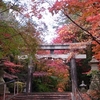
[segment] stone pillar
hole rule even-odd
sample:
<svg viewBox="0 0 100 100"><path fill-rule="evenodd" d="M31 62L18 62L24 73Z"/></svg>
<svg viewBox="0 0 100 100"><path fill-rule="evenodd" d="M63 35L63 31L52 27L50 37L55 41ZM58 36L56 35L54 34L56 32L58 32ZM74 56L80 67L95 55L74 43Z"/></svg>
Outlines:
<svg viewBox="0 0 100 100"><path fill-rule="evenodd" d="M26 86L26 93L31 93L32 91L32 83L33 71L33 61L31 57L30 60L28 67L28 73Z"/></svg>
<svg viewBox="0 0 100 100"><path fill-rule="evenodd" d="M70 61L71 65L71 74L72 86L72 100L76 100L75 96L76 94L77 82L77 77L76 64L74 56L72 59L71 57L71 63Z"/></svg>

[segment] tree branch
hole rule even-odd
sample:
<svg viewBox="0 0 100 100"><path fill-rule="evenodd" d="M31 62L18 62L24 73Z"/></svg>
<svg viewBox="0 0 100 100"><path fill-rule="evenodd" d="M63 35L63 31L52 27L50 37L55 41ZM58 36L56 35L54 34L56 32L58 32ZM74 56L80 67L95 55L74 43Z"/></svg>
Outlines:
<svg viewBox="0 0 100 100"><path fill-rule="evenodd" d="M0 14L1 14L7 11L13 7L14 5L15 7L15 3L18 1L15 1L13 5L10 7L0 12Z"/></svg>
<svg viewBox="0 0 100 100"><path fill-rule="evenodd" d="M9 10L10 9L6 9L2 11L0 13L1 14Z"/></svg>
<svg viewBox="0 0 100 100"><path fill-rule="evenodd" d="M91 33L82 27L78 24L72 19L71 18L67 13L63 12L65 16L77 26L84 31L90 35L92 39L98 43L100 46L100 42L97 40L96 39Z"/></svg>

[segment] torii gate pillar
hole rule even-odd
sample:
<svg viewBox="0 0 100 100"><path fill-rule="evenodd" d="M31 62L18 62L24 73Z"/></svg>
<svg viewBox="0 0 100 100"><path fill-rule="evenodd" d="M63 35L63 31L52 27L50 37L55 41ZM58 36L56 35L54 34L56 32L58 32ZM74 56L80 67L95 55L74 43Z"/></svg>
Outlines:
<svg viewBox="0 0 100 100"><path fill-rule="evenodd" d="M70 61L71 67L71 74L72 86L72 91L73 95L72 96L72 100L76 100L76 98L74 97L76 93L77 83L77 75L76 64L74 56L73 59L72 57Z"/></svg>

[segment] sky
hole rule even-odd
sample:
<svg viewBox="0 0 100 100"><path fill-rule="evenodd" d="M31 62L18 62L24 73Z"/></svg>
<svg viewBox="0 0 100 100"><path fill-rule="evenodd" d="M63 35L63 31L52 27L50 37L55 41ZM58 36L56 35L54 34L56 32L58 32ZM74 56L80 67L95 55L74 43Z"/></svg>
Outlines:
<svg viewBox="0 0 100 100"><path fill-rule="evenodd" d="M51 42L54 37L56 37L55 31L56 33L56 28L58 25L56 21L56 20L59 15L58 14L53 16L52 15L52 14L47 11L43 13L46 13L44 14L43 14L43 18L39 20L45 22L47 26L47 30L44 32L45 36L45 40L49 43Z"/></svg>
<svg viewBox="0 0 100 100"><path fill-rule="evenodd" d="M33 22L34 20L37 25L37 29L44 28L43 33L45 35L41 36L45 39L43 40L47 42L47 43L51 43L53 38L54 38L58 35L55 34L56 29L58 25L56 19L57 21L57 17L59 17L59 14L55 14L53 17L51 13L49 13L48 8L49 6L53 4L56 0L44 0L47 2L43 3L43 5L41 6L45 7L46 10L43 12L42 13L42 18L40 19L35 18L37 17L33 17L32 16ZM20 0L20 3L26 6L26 9L27 7L29 11L30 9L31 0ZM44 22L46 26L47 26L45 30L44 24ZM6 1L13 1L11 0L3 0ZM48 3L49 2L51 3Z"/></svg>
<svg viewBox="0 0 100 100"><path fill-rule="evenodd" d="M41 19L37 19L37 23L45 22L44 23L46 24L47 28L48 29L44 31L44 39L47 43L51 43L53 38L54 38L58 35L55 34L56 30L56 28L58 25L56 20L59 15L60 14L56 14L52 16L52 15L53 14L49 13L48 8L50 5L47 3L50 1L51 3L52 4L53 4L55 0L50 0L46 0L49 1L45 3L41 6L43 6L47 9L43 12L42 13L42 18ZM42 27L42 24L41 25Z"/></svg>

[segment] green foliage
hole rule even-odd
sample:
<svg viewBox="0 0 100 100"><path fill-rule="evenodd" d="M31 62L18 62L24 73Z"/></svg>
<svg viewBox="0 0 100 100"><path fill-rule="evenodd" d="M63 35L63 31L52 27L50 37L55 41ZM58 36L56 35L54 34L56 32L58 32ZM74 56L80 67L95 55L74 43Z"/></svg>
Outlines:
<svg viewBox="0 0 100 100"><path fill-rule="evenodd" d="M71 91L71 83L66 84L66 87L65 84L63 84L64 82L65 81L67 80L64 80L63 79L63 83L61 78L60 80L59 78L55 76L51 76L45 77L46 76L42 77L37 77L33 79L33 86L32 84L33 89L32 87L33 92L52 92L59 91L57 89L59 88L58 85L62 87L65 87L65 91ZM61 84L59 84L60 81ZM65 86L61 86L63 85L64 85Z"/></svg>
<svg viewBox="0 0 100 100"><path fill-rule="evenodd" d="M87 75L89 76L93 76L92 77L96 75L99 75L100 73L100 71L94 70L93 71L89 71L91 72Z"/></svg>
<svg viewBox="0 0 100 100"><path fill-rule="evenodd" d="M4 22L5 21L0 21L0 26L1 24L0 31L0 35L1 33L0 38L0 43L1 47L0 52L0 57L3 57L9 54L14 54L15 55L19 53L18 46L19 48L19 45L23 42L20 43L21 36L17 33L15 32L14 28L9 26L8 23Z"/></svg>
<svg viewBox="0 0 100 100"><path fill-rule="evenodd" d="M54 76L50 76L49 79L50 77L50 85L53 91L56 91L57 87L56 89L58 82L58 77Z"/></svg>
<svg viewBox="0 0 100 100"><path fill-rule="evenodd" d="M4 0L0 0L0 8L5 9L6 8L6 4L2 1Z"/></svg>
<svg viewBox="0 0 100 100"><path fill-rule="evenodd" d="M37 78L39 79L35 79L33 82L33 93L34 91L37 92L48 92L52 91L49 86L47 82L44 82L42 78Z"/></svg>
<svg viewBox="0 0 100 100"><path fill-rule="evenodd" d="M91 77L91 82L88 93L93 99L94 97L94 100L99 100L100 98L100 71L92 71L91 73L92 79Z"/></svg>
<svg viewBox="0 0 100 100"><path fill-rule="evenodd" d="M0 16L1 20L0 18L0 35L1 33L0 38L0 58L5 57L7 55L11 54L15 55L19 55L20 52L20 55L23 51L24 53L25 54L29 54L33 56L33 58L35 58L35 54L37 49L38 43L39 45L39 41L40 39L38 37L39 33L37 33L35 29L33 24L29 21L28 21L23 24L22 22L21 24L16 20L16 16L17 17L15 13L13 13L14 11L18 13L19 13L20 7L19 7L15 5L12 6L12 4L11 6L9 2L7 5L10 5L13 10L12 12L9 12L10 9L8 8L7 10L5 9ZM2 7L1 6L0 10L3 11ZM2 0L1 2L3 3ZM2 3L1 5L3 6ZM24 47L24 51L23 49ZM26 52L27 49L27 53ZM6 7L6 4L5 5Z"/></svg>

